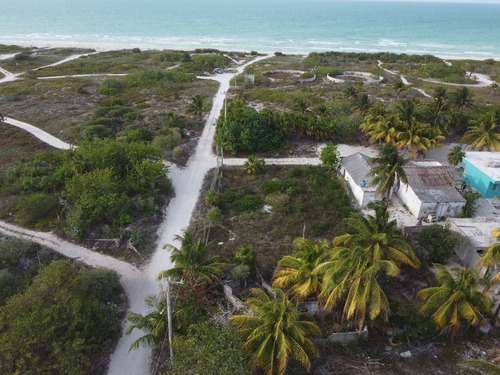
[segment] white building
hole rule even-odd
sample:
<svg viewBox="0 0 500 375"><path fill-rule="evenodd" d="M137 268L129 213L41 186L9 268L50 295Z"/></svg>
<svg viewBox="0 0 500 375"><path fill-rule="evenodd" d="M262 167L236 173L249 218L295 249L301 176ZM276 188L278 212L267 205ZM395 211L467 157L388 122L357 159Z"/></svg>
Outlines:
<svg viewBox="0 0 500 375"><path fill-rule="evenodd" d="M500 227L500 222L496 219L489 219L478 217L480 218L451 218L447 220L450 224L450 229L462 234L469 241L456 247L455 250L457 254L460 258L463 264L469 267L473 267L480 258L483 251L490 246L496 243L498 241L492 236L492 231ZM498 272L498 268L491 270L493 275Z"/></svg>
<svg viewBox="0 0 500 375"><path fill-rule="evenodd" d="M403 167L407 176L408 184L401 183L400 188L397 193L402 202L406 205L412 214L418 218L426 217L432 215L438 218L445 217L453 217L461 213L462 209L466 202L465 198L458 192L457 188L461 186L461 179L453 166L443 164L437 161L425 160L427 161L415 160L411 160Z"/></svg>
<svg viewBox="0 0 500 375"><path fill-rule="evenodd" d="M361 153L357 153L343 158L341 158L341 164L339 168L339 173L345 180L356 200L361 208L365 207L370 202L377 200L377 197L375 196L376 186L371 186L370 184L374 177L367 176L373 167L368 161L371 158L366 155Z"/></svg>

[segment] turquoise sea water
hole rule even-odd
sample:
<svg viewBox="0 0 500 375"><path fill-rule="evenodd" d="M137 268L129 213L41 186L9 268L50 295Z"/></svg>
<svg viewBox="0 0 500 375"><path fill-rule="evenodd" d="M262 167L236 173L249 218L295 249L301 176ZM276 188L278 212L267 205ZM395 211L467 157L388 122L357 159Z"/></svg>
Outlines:
<svg viewBox="0 0 500 375"><path fill-rule="evenodd" d="M500 4L431 3L316 0L67 0L0 0L0 43L40 46L90 46L102 49L137 47L141 48L174 49L214 48L228 50L245 50L295 52L328 51L388 51L402 53L432 54L445 57L466 58L500 58Z"/></svg>

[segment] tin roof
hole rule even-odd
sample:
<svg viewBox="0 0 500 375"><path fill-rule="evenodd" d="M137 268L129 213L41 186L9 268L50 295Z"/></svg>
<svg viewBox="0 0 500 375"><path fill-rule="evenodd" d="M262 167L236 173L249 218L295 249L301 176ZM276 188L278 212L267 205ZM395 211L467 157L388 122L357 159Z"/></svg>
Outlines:
<svg viewBox="0 0 500 375"><path fill-rule="evenodd" d="M352 155L345 157L341 157L341 162L343 166L349 174L356 184L360 184L364 180L366 183L367 187L373 179L373 177L367 175L375 165L368 162L371 157L359 152Z"/></svg>
<svg viewBox="0 0 500 375"><path fill-rule="evenodd" d="M403 168L406 173L409 185L422 202L465 202L465 200L455 187L461 183L460 177L453 166L443 164L437 161L429 160L422 161L420 160L410 160Z"/></svg>

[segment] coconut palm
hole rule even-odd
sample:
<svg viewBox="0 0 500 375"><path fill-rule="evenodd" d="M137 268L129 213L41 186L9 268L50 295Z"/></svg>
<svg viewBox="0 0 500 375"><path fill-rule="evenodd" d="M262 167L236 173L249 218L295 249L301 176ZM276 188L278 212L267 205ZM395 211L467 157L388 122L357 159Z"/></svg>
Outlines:
<svg viewBox="0 0 500 375"><path fill-rule="evenodd" d="M445 138L441 133L440 128L433 128L428 124L413 119L410 123L406 122L404 128L400 131L396 133L396 138L397 140L396 145L399 147L405 147L409 149L415 159L418 153L426 153L431 148L439 146L440 144Z"/></svg>
<svg viewBox="0 0 500 375"><path fill-rule="evenodd" d="M478 291L480 280L478 273L473 269L465 267L460 268L456 267L452 268L451 272L445 266L438 264L434 264L438 271L437 277L438 286L431 287L420 290L416 297L427 301L420 307L419 312L425 315L430 315L436 326L444 332L451 334L452 341L456 334L468 325L478 327L485 323L485 318L482 313L491 311L491 302L488 296L484 293Z"/></svg>
<svg viewBox="0 0 500 375"><path fill-rule="evenodd" d="M403 167L407 160L403 156L398 153L397 147L392 144L388 143L378 148L378 156L370 159L369 162L377 165L368 174L374 177L370 185L377 186L376 194L383 196L386 201L389 200L392 190L395 184L398 186L400 181L407 183L407 178Z"/></svg>
<svg viewBox="0 0 500 375"><path fill-rule="evenodd" d="M467 156L466 155L461 146L454 146L449 152L447 158L448 156L448 160L452 165L456 166L458 163L462 162L463 157Z"/></svg>
<svg viewBox="0 0 500 375"><path fill-rule="evenodd" d="M402 80L400 79L398 79L394 84L394 89L396 89L397 93L397 99L399 100L400 95L403 90L404 90L405 86Z"/></svg>
<svg viewBox="0 0 500 375"><path fill-rule="evenodd" d="M192 102L187 106L186 112L198 115L200 115L203 113L204 105L204 101L202 96L198 94L191 97Z"/></svg>
<svg viewBox="0 0 500 375"><path fill-rule="evenodd" d="M389 221L389 214L387 205L379 201L369 203L368 208L375 209L375 216L369 215L366 217L359 213L352 213L350 217L344 220L348 228L348 233L336 237L333 242L333 246L341 246L348 247L354 245L359 245L368 254L371 261L390 260L399 264L404 263L416 268L420 265L418 258L416 257L413 249L397 225L395 220Z"/></svg>
<svg viewBox="0 0 500 375"><path fill-rule="evenodd" d="M369 256L368 252L358 245L351 247L335 247L329 252L330 259L318 265L315 271L323 277L324 283L320 297L325 299L325 308L332 309L339 303L344 302L343 313L343 318L351 322L358 330L362 330L368 318L373 320L380 316L387 320L389 311L389 306L387 298L377 281L376 277L382 270L388 275L396 275L400 272L395 262L388 260L373 261Z"/></svg>
<svg viewBox="0 0 500 375"><path fill-rule="evenodd" d="M481 151L486 148L490 151L500 151L500 129L497 125L493 116L488 114L480 123L475 122L465 133L463 139L465 141L470 141L470 147L475 148Z"/></svg>
<svg viewBox="0 0 500 375"><path fill-rule="evenodd" d="M487 274L490 268L500 264L500 241L488 247L483 253L480 260L475 265L487 268L485 274ZM492 231L492 235L498 239L500 239L500 227ZM491 279L492 283L496 282L500 282L500 271L495 277Z"/></svg>
<svg viewBox="0 0 500 375"><path fill-rule="evenodd" d="M397 227L396 221L389 221L389 216L386 205L381 202L375 202L368 207L375 210L376 215L365 217L358 213L354 213L346 221L349 233L336 237L333 241L334 248L328 253L329 259L317 266L315 272L323 277L323 289L320 296L325 298L325 307L330 309L340 302L344 301L343 317L353 323L360 331L364 326L367 319L373 320L379 316L387 320L389 312L389 305L386 295L378 283L377 277L382 273L392 276L399 275L402 262L417 268L420 264L411 247Z"/></svg>
<svg viewBox="0 0 500 375"><path fill-rule="evenodd" d="M380 115L375 117L371 116L367 116L364 121L360 126L361 130L371 137L370 142L374 144L377 140L380 144L383 141L387 143L397 143L396 135L398 131L401 127L401 122L397 114L390 114L386 116Z"/></svg>
<svg viewBox="0 0 500 375"><path fill-rule="evenodd" d="M278 288L288 288L288 294L295 296L300 302L313 294L318 300L319 307L321 312L320 300L318 298L321 291L322 281L318 274L312 272L322 260L329 247L328 241L324 240L317 243L307 239L298 238L293 242L297 247L294 251L292 256L284 256L278 263L278 267L273 276L273 287Z"/></svg>
<svg viewBox="0 0 500 375"><path fill-rule="evenodd" d="M468 360L460 362L460 365L470 367L478 370L482 373L486 375L500 375L500 366L498 366L492 363L483 360L471 359L472 360Z"/></svg>
<svg viewBox="0 0 500 375"><path fill-rule="evenodd" d="M452 92L450 96L450 100L453 107L460 110L462 109L469 110L473 109L475 104L474 101L474 93L467 87L464 86Z"/></svg>
<svg viewBox="0 0 500 375"><path fill-rule="evenodd" d="M435 97L433 101L426 107L425 114L426 120L431 126L439 128L442 132L447 133L449 130L449 126L450 118L448 114L448 105L443 96L439 95L440 96Z"/></svg>
<svg viewBox="0 0 500 375"><path fill-rule="evenodd" d="M309 371L312 366L308 354L317 355L318 351L309 335L320 335L320 331L308 313L299 313L293 303L287 299L285 293L279 289L272 290L276 298L272 299L261 289L251 289L255 297L248 299L245 303L252 312L252 315L235 315L229 318L230 323L239 328L245 338L244 349L250 353L252 366L256 369L263 369L267 375L276 373L280 375L285 374L289 360L293 358Z"/></svg>
<svg viewBox="0 0 500 375"><path fill-rule="evenodd" d="M356 106L363 116L365 115L372 105L368 95L366 94L364 94L356 100L355 103Z"/></svg>
<svg viewBox="0 0 500 375"><path fill-rule="evenodd" d="M200 278L208 282L212 282L217 277L223 274L222 270L228 267L228 264L219 262L218 256L209 256L210 251L214 245L214 242L210 242L205 245L201 239L195 239L189 230L185 230L183 236L177 235L173 238L181 243L181 248L179 249L167 243L164 247L172 250L171 260L176 264L173 268L160 272L157 278L162 279L170 277L177 278L181 278L188 273Z"/></svg>
<svg viewBox="0 0 500 375"><path fill-rule="evenodd" d="M148 308L150 310L148 314L144 315L132 312L127 316L131 324L126 330L126 334L130 335L134 329L139 329L146 333L130 345L129 351L142 346L155 346L161 344L164 339L165 339L167 331L167 314L165 313L166 305L166 301L161 294L158 295L146 297L145 301Z"/></svg>

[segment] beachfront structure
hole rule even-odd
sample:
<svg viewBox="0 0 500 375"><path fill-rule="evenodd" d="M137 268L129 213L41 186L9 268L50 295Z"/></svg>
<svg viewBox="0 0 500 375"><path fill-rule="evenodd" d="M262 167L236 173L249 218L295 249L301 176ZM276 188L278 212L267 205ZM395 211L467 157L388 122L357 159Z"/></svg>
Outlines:
<svg viewBox="0 0 500 375"><path fill-rule="evenodd" d="M358 152L358 153L345 157L341 157L341 163L339 169L339 173L345 180L350 190L361 208L366 207L367 204L378 199L375 197L376 186L371 186L370 184L373 178L367 175L374 166L367 161L371 158L366 155Z"/></svg>
<svg viewBox="0 0 500 375"><path fill-rule="evenodd" d="M426 218L430 215L434 218L452 217L462 212L462 209L466 201L456 188L461 188L461 181L460 177L453 166L430 160L423 161L419 160L411 160L403 168L407 176L408 184L402 183L397 193L398 196L407 207L412 214L418 218Z"/></svg>
<svg viewBox="0 0 500 375"><path fill-rule="evenodd" d="M482 194L483 198L494 198L500 196L500 152L467 152L465 157L463 158L463 162L465 165L462 179L469 185L473 187Z"/></svg>

